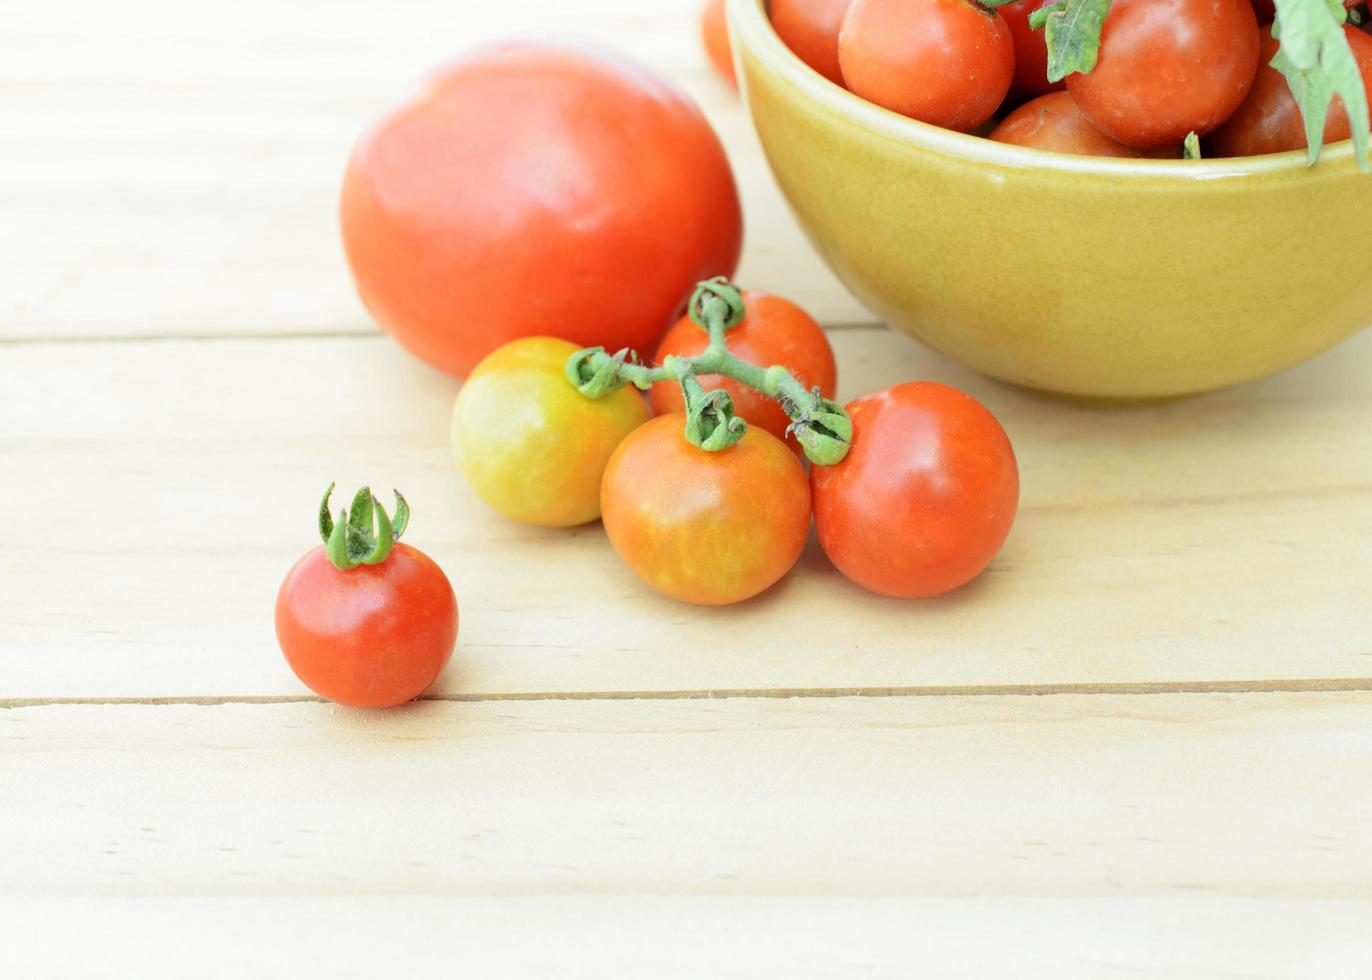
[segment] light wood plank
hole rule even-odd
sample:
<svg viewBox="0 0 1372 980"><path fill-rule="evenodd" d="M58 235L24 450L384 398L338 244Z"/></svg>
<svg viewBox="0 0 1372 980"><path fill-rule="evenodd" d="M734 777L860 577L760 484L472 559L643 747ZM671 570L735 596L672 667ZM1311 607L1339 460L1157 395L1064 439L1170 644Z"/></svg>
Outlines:
<svg viewBox="0 0 1372 980"><path fill-rule="evenodd" d="M0 890L7 894L247 896L409 894L458 896L595 894L847 896L1121 896L1210 894L1286 898L1372 898L1372 745L1366 737L1372 694L1179 695L423 703L401 711L365 714L318 704L183 706L48 706L0 710L0 785L7 787L0 853Z"/></svg>
<svg viewBox="0 0 1372 980"><path fill-rule="evenodd" d="M25 977L137 977L182 980L327 977L367 980L392 974L401 962L408 974L464 975L493 980L602 980L607 976L726 980L907 979L913 975L930 980L1071 980L1121 976L1263 980L1364 980L1372 949L1366 928L1372 902L1255 900L1193 896L1096 900L1020 899L827 899L776 897L649 897L639 895L471 898L419 896L221 899L0 899L8 968ZM131 937L158 936L156 957Z"/></svg>
<svg viewBox="0 0 1372 980"><path fill-rule="evenodd" d="M564 533L522 528L494 516L472 496L450 461L445 430L455 384L413 362L384 340L12 345L0 360L0 493L15 509L0 578L0 698L304 694L275 648L271 612L275 591L289 564L316 541L311 521L327 481L402 488L417 509L411 539L443 564L456 585L463 616L458 657L435 690L453 695L895 687L954 688L1372 679L1372 458L1366 451L1372 335L1277 379L1201 399L1124 412L1069 406L986 382L882 330L835 335L846 393L927 376L967 387L1000 415L1017 445L1023 469L1023 513L1002 556L978 584L937 602L879 600L846 583L813 546L792 576L772 593L738 608L704 611L659 598L625 570L595 525Z"/></svg>
<svg viewBox="0 0 1372 980"><path fill-rule="evenodd" d="M705 109L731 153L745 200L749 233L743 272L757 286L792 292L828 323L871 319L835 281L804 241L775 188L735 94L708 72L696 35L697 0L599 0L562 4L517 0L492 5L432 0L395 5L350 0L279 3L268 0L141 0L115 5L66 0L40 4L0 0L0 208L5 232L0 235L0 338L367 332L373 329L352 290L338 242L335 199L347 155L363 127L411 92L429 71L476 43L510 35L576 35L622 50L679 80Z"/></svg>

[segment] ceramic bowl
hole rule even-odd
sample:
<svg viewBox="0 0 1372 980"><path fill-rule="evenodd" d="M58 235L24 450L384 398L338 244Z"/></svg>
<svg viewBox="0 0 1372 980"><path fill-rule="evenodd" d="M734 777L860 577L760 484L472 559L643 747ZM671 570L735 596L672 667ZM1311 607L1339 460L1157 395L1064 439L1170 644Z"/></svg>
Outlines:
<svg viewBox="0 0 1372 980"><path fill-rule="evenodd" d="M1357 171L1349 142L1328 147L1316 167L1307 167L1304 152L1228 160L1124 160L1068 156L1007 145L923 124L870 104L820 76L791 54L772 29L761 0L727 0L741 90L772 170L802 227L825 260L856 297L887 323L987 375L1032 388L1094 398L1147 399L1202 392L1269 375L1315 355L1372 323L1372 176Z"/></svg>

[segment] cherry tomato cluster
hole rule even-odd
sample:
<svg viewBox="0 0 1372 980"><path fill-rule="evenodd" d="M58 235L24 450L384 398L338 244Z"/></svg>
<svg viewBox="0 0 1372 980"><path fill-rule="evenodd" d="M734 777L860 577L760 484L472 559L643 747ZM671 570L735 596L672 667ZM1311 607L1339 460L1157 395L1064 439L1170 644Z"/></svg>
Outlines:
<svg viewBox="0 0 1372 980"><path fill-rule="evenodd" d="M1295 36L1295 46L1319 51L1330 46L1328 35L1320 33L1322 0L1194 0L771 0L768 9L775 31L799 58L825 77L877 105L933 125L986 135L993 140L1063 153L1118 157L1245 156L1294 150L1309 145L1303 115L1313 112L1326 120L1319 145L1349 138L1353 131L1341 97L1309 83L1304 64L1281 70L1279 37ZM1372 80L1372 37L1350 23L1341 28L1361 80L1364 94ZM705 18L706 37L715 52L727 44L721 19ZM1288 76L1302 73L1308 104L1298 103ZM1343 0L1352 21L1364 20L1363 0ZM1282 30L1281 7L1293 9L1292 23Z"/></svg>
<svg viewBox="0 0 1372 980"><path fill-rule="evenodd" d="M859 398L841 410L833 404L835 360L823 331L799 307L777 296L747 291L738 295L738 316L726 332L729 364L743 352L763 366L741 363L729 377L683 374L683 365L722 355L711 329L689 314L669 331L656 352L656 373L625 353L601 357L590 381L617 370L628 373L660 413L649 421L645 400L621 379L588 397L575 365L586 352L555 338L525 338L493 352L474 372L453 406L452 441L459 465L478 494L502 514L527 523L560 526L602 518L610 544L639 577L666 596L695 604L720 605L747 600L774 585L793 567L805 548L813 517L822 549L847 578L875 592L894 597L929 597L955 589L979 575L999 550L1013 524L1018 502L1018 469L1010 442L996 419L974 398L933 382L903 384ZM827 419L842 413L844 425L823 430L832 462L806 470L803 455L819 454L813 432L795 437L813 417L802 411L796 391L806 392ZM716 411L722 402L728 408L715 422L738 432L719 444L689 438L695 410ZM702 289L721 290L717 282L702 283Z"/></svg>
<svg viewBox="0 0 1372 980"><path fill-rule="evenodd" d="M569 527L602 519L610 544L645 582L676 600L717 606L753 597L786 576L805 548L813 522L822 547L843 574L866 588L891 596L933 596L964 584L985 569L1009 533L1018 503L1018 470L1005 431L978 401L938 384L905 384L838 406L834 355L819 325L791 301L701 277L734 271L742 233L737 191L723 149L700 113L678 89L628 60L577 46L517 43L481 49L437 74L421 94L366 131L349 161L340 204L343 243L359 294L381 325L421 359L465 380L451 412L451 442L458 464L478 496L510 519L546 527ZM394 520L365 487L335 520L326 494L317 518L322 544L298 560L279 589L275 617L280 646L300 679L323 697L360 708L393 706L419 696L446 665L456 642L459 606L439 565L398 539L409 525L409 504L397 493ZM629 350L651 352L651 368Z"/></svg>

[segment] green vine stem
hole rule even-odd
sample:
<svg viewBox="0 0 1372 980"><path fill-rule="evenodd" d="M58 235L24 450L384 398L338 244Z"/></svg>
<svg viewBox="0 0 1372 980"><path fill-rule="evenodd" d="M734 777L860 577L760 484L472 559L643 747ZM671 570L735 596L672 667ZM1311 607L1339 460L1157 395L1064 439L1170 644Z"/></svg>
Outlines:
<svg viewBox="0 0 1372 980"><path fill-rule="evenodd" d="M685 436L692 444L708 451L721 451L738 442L747 431L747 422L735 414L732 400L724 390L706 390L700 382L699 375L720 375L744 384L777 401L791 420L790 429L808 457L816 465L833 465L845 458L852 439L852 422L841 405L823 397L818 389L808 389L783 366L760 367L739 359L727 349L727 332L745 319L746 311L741 292L723 276L699 283L687 309L692 320L710 335L705 351L691 358L668 356L662 365L651 367L642 363L635 353L626 349L610 355L601 347L582 349L567 360L566 373L569 382L588 398L599 398L630 384L645 392L656 383L674 381L682 387L687 417Z"/></svg>
<svg viewBox="0 0 1372 980"><path fill-rule="evenodd" d="M395 518L391 519L382 505L374 499L370 488L365 487L357 491L348 510L340 512L337 523L331 516L329 503L335 484L331 483L326 491L318 512L318 528L331 562L340 569L347 570L362 564L373 565L384 562L408 525L410 511L407 501L398 491L393 491L396 499Z"/></svg>

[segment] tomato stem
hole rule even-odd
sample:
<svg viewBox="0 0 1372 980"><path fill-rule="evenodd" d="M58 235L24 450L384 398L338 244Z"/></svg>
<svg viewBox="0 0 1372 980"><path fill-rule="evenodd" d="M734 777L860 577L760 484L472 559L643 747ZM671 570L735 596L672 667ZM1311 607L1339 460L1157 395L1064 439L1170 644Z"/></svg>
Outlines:
<svg viewBox="0 0 1372 980"><path fill-rule="evenodd" d="M692 357L669 356L660 367L642 365L635 353L626 349L611 355L600 347L581 349L568 360L566 372L569 382L588 398L596 399L630 384L644 391L661 382L675 382L682 387L687 413L686 439L706 451L720 451L738 442L748 430L745 420L735 414L732 400L724 390L706 390L700 382L700 375L720 375L746 385L777 401L792 421L790 429L813 464L830 466L844 459L852 439L852 423L843 407L821 395L819 388L808 389L783 366L761 367L739 359L728 350L727 333L747 316L742 293L723 276L699 283L687 308L692 321L707 331L710 339L705 351Z"/></svg>
<svg viewBox="0 0 1372 980"><path fill-rule="evenodd" d="M340 569L347 570L362 564L375 565L385 561L408 524L410 513L408 503L398 491L393 491L396 498L394 521L367 487L357 490L349 510L341 511L336 523L330 512L329 503L335 484L331 483L325 492L318 514L319 531L331 562Z"/></svg>

